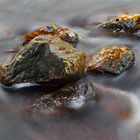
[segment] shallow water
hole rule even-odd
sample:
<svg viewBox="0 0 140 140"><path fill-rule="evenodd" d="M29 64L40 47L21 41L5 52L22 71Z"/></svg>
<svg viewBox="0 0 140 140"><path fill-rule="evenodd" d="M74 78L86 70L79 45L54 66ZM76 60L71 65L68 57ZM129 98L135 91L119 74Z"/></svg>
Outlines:
<svg viewBox="0 0 140 140"><path fill-rule="evenodd" d="M24 89L16 91L6 90L1 87L0 92L0 134L0 139L5 140L46 140L44 139L53 140L86 140L84 139L93 140L137 140L140 129L140 112L139 108L140 104L140 88L139 84L140 80L140 61L139 63L140 56L139 39L112 37L106 35L99 31L95 25L111 17L112 17L128 13L133 15L139 13L140 0L88 0L84 1L76 0L39 0L35 1L27 0L22 1L14 0L0 0L0 56L1 55L0 64L10 59L11 55L3 52L16 48L21 43L19 38L25 33L46 25L50 23L59 23L57 24L68 26L85 38L83 42L78 45L78 49L88 53L95 52L99 49L111 45L127 45L133 48L136 55L136 61L135 65L125 72L118 76L102 73L88 73L86 77L88 80L92 81L95 86L95 90L99 98L96 105L87 107L83 110L72 111L56 116L49 117L47 116L39 117L27 115L26 112L22 111L30 101L39 96L38 91L30 89ZM88 26L88 29L84 28Z"/></svg>

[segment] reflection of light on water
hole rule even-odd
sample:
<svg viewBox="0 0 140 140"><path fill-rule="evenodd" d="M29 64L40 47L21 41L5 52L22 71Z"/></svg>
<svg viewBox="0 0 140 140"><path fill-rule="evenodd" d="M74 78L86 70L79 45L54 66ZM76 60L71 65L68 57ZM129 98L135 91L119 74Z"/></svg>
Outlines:
<svg viewBox="0 0 140 140"><path fill-rule="evenodd" d="M130 117L123 122L120 128L118 128L119 139L124 140L134 140L139 138L137 136L140 131L140 130L138 131L137 132L137 128L140 123L140 108L139 110L140 105L140 101L139 97L134 94L135 93L131 93L129 94L124 92L123 94L125 94L123 95L130 99L130 103L132 108L131 117Z"/></svg>
<svg viewBox="0 0 140 140"><path fill-rule="evenodd" d="M140 132L140 128L139 126L140 122L140 99L135 93L127 92L121 90L108 87L105 87L94 84L97 89L99 93L98 93L101 99L101 102L103 102L103 107L104 105L106 109L110 111L110 113L115 113L116 116L120 122L119 127L117 128L119 140L136 140L137 138L138 132ZM126 113L124 112L129 112L125 114L127 114L127 117L123 115ZM106 104L106 102L110 102L112 104ZM127 102L127 104L123 103L126 102ZM113 107L111 106L115 106L116 108ZM123 111L123 113L119 113ZM110 101L111 99L112 101ZM113 101L113 103L111 102ZM117 111L116 109L117 107ZM139 127L139 129L137 128ZM125 109L122 109L123 108Z"/></svg>
<svg viewBox="0 0 140 140"><path fill-rule="evenodd" d="M81 97L80 95L78 99L77 97L72 98L71 102L68 104L68 107L74 109L78 109L82 107L84 105L85 101L85 97L81 95Z"/></svg>
<svg viewBox="0 0 140 140"><path fill-rule="evenodd" d="M132 116L127 120L126 121L126 125L127 123L130 127L131 125L131 128L134 128L140 121L140 108L139 110L140 106L140 101L139 97L138 97L134 94L129 94L128 96L130 99L132 107Z"/></svg>
<svg viewBox="0 0 140 140"><path fill-rule="evenodd" d="M132 108L132 110L131 117L124 121L125 122L121 124L123 125L119 128L118 127L118 131L120 138L120 139L127 140L136 140L134 139L138 140L138 136L140 131L139 127L138 129L140 122L140 101L139 97L134 94L130 93L132 94L128 94L127 96L130 100ZM125 96L127 94L126 92Z"/></svg>
<svg viewBox="0 0 140 140"><path fill-rule="evenodd" d="M10 87L8 88L12 88L14 90L15 88L15 90L26 87L38 86L38 84L34 83L21 83L13 85Z"/></svg>

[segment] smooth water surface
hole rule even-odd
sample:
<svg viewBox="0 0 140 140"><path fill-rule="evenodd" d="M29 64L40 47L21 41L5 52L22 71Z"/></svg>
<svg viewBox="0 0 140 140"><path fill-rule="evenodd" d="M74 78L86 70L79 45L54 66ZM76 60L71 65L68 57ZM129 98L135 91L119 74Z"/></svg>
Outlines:
<svg viewBox="0 0 140 140"><path fill-rule="evenodd" d="M140 67L140 42L138 39L113 37L106 35L99 31L97 25L101 23L109 18L126 14L139 14L140 10L139 6L140 2L139 0L88 0L84 1L80 0L38 0L34 1L28 0L21 1L17 0L0 0L0 63L7 61L11 58L11 54L4 53L13 49L20 45L20 39L24 33L34 30L41 26L45 26L51 23L55 23L69 27L84 38L83 42L78 45L76 48L87 53L94 53L100 48L112 45L126 45L132 47L136 55L136 60L135 65L125 72L118 76L102 73L87 73L86 79L92 81L95 86L95 91L99 98L94 106L90 106L82 110L74 110L67 113L62 113L61 115L49 117L47 116L39 117L27 115L25 110L23 111L30 102L34 100L34 98L39 96L39 92L31 89L18 90L18 91L7 90L1 87L0 92L0 140L68 140L86 140L84 139L93 140L137 140L140 135Z"/></svg>

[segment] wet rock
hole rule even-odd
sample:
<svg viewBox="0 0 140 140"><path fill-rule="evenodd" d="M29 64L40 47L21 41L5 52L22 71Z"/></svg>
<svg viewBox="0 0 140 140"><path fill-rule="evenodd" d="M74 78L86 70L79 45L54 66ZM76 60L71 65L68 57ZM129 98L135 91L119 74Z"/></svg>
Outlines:
<svg viewBox="0 0 140 140"><path fill-rule="evenodd" d="M115 35L123 35L134 36L138 36L136 37L140 36L140 15L137 15L133 16L125 16L114 19L113 19L110 21L106 23L101 25L101 27L105 29L109 32L110 32Z"/></svg>
<svg viewBox="0 0 140 140"><path fill-rule="evenodd" d="M100 50L95 54L93 56L91 60L87 62L87 64L88 70L92 71L96 71L107 72L114 74L120 74L125 71L125 70L129 68L134 64L135 56L132 50L132 49L129 48L125 46L114 46L110 47L104 48Z"/></svg>
<svg viewBox="0 0 140 140"><path fill-rule="evenodd" d="M21 47L19 51L12 60L0 66L0 82L5 85L9 85L14 84L31 82L29 83L49 83L53 82L59 84L59 83L63 83L71 81L75 81L79 79L84 75L85 71L85 54L81 52L75 51L77 50L73 48L73 45L69 43L51 35L45 35L41 36L38 36L32 40L27 44L23 47Z"/></svg>
<svg viewBox="0 0 140 140"><path fill-rule="evenodd" d="M95 95L94 88L92 84L92 83L84 81L85 80L81 80L75 83L71 84L65 86L59 90L56 91L52 93L49 93L38 98L33 104L31 108L31 109L33 112L48 113L54 113L60 109L61 111L61 108L65 107L69 109L79 109L84 107L87 105L96 103L95 102Z"/></svg>
<svg viewBox="0 0 140 140"><path fill-rule="evenodd" d="M43 27L33 32L25 34L24 39L24 43L22 44L26 44L34 38L39 35L53 35L53 36L61 38L61 39L70 43L75 47L79 41L79 37L78 34L65 27L61 27L57 25L53 24L49 26L44 27L46 28Z"/></svg>

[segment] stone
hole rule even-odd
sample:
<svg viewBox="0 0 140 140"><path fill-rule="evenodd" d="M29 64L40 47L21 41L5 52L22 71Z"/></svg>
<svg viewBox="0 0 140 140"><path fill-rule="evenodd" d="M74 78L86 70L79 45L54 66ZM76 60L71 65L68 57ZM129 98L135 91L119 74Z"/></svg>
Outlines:
<svg viewBox="0 0 140 140"><path fill-rule="evenodd" d="M79 81L75 83L69 84L56 91L50 93L46 93L46 94L36 99L34 103L32 104L31 108L32 112L48 113L52 113L56 112L60 109L64 107L70 109L80 109L86 106L90 105L94 105L95 101L95 97L94 87L92 83L82 80Z"/></svg>
<svg viewBox="0 0 140 140"><path fill-rule="evenodd" d="M45 27L43 27L35 31L28 33L24 35L24 40L23 44L27 44L30 41L36 37L40 35L52 35L70 43L74 46L72 47L75 47L79 41L79 37L78 34L65 27L61 27L57 25L53 24L52 24L50 25L49 25Z"/></svg>
<svg viewBox="0 0 140 140"><path fill-rule="evenodd" d="M123 35L134 36L139 37L140 35L140 15L136 15L132 16L124 16L113 19L112 19L109 21L101 25L102 28L111 33L114 35Z"/></svg>
<svg viewBox="0 0 140 140"><path fill-rule="evenodd" d="M89 62L88 60L87 66L89 71L93 71L108 72L114 74L120 74L125 71L125 70L129 68L134 64L135 56L132 50L132 49L129 48L125 46L113 46L111 47L103 48L93 55L92 59Z"/></svg>
<svg viewBox="0 0 140 140"><path fill-rule="evenodd" d="M21 83L29 83L27 82L34 83L57 83L59 86L59 83L66 83L71 81L75 81L81 78L85 73L85 53L81 52L78 52L74 47L73 49L73 45L57 37L55 37L51 35L41 35L43 36L38 36L36 37L28 43L20 48L19 52L12 59L12 60L0 66L0 82L5 85L9 85Z"/></svg>

